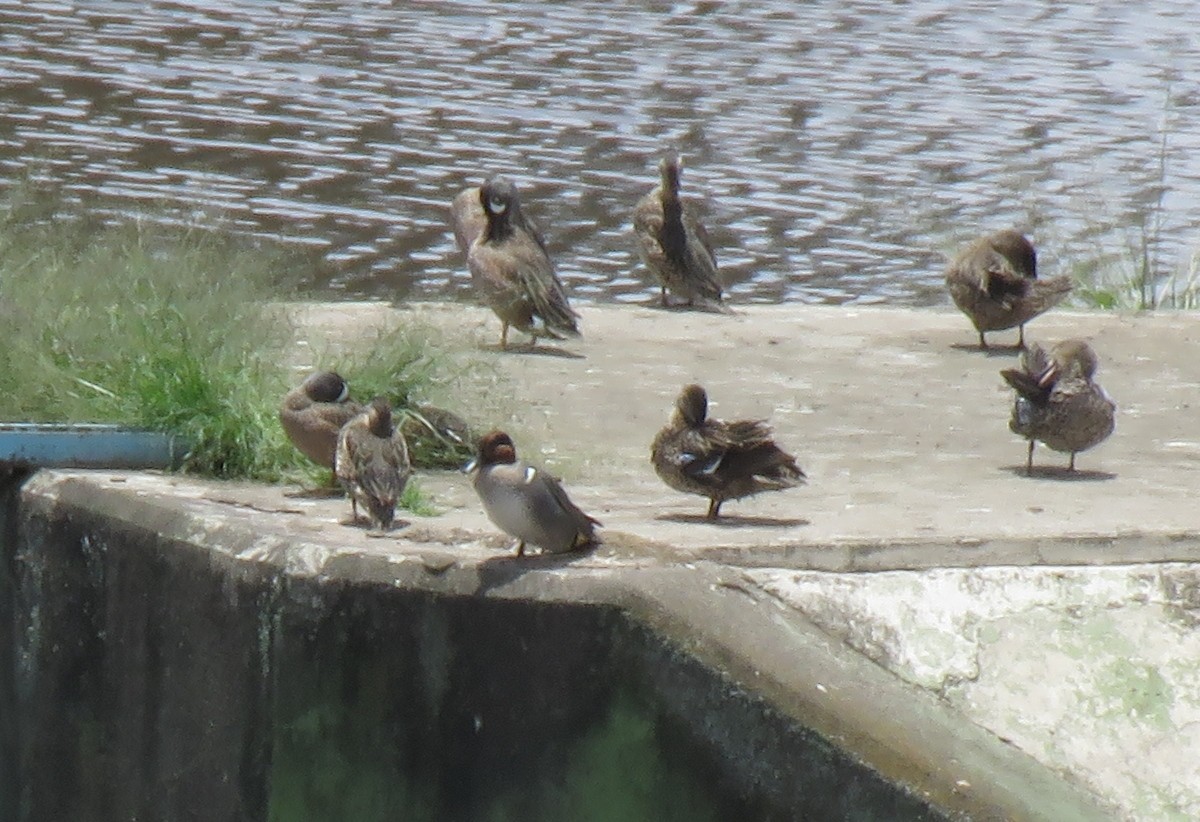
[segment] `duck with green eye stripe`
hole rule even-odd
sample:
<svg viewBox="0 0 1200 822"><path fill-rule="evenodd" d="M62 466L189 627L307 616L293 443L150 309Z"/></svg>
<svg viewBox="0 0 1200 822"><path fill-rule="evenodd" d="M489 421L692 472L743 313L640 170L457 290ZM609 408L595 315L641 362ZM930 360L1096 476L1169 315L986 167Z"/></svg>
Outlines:
<svg viewBox="0 0 1200 822"><path fill-rule="evenodd" d="M472 483L490 520L503 531L516 539L517 556L524 556L527 543L537 546L549 553L564 553L581 549L595 542L595 528L602 523L586 514L572 502L558 480L544 471L517 459L514 443L509 435L501 431L491 431L480 439L477 455L463 470L472 477Z"/></svg>

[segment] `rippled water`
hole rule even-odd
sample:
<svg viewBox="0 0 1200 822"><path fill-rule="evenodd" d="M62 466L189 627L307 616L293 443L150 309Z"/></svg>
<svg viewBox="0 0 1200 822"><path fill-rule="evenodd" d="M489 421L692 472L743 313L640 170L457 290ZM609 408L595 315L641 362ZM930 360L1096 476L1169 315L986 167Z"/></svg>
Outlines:
<svg viewBox="0 0 1200 822"><path fill-rule="evenodd" d="M1144 219L1161 219L1156 262L1164 272L1185 264L1200 242L1198 146L1200 142L1200 9L1192 0L1015 2L844 2L422 2L127 0L0 0L0 163L5 184L28 171L95 209L121 212L149 203L182 205L251 233L282 234L323 251L332 278L317 284L337 296L449 296L468 288L468 278L445 224L446 205L457 190L496 170L514 176L546 233L560 272L575 297L643 300L654 291L640 273L628 218L637 198L655 184L658 151L672 141L685 155L684 189L706 194L708 222L735 301L940 303L943 256L978 231L1016 225L1034 231L1047 271L1068 271L1124 249Z"/></svg>

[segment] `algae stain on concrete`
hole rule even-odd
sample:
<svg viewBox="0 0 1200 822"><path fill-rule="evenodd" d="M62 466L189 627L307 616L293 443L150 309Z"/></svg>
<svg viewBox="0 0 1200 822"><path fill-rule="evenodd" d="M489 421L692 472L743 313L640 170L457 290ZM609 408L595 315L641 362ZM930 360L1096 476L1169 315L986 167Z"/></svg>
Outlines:
<svg viewBox="0 0 1200 822"><path fill-rule="evenodd" d="M626 694L615 698L603 720L570 747L565 770L552 782L536 786L537 796L531 806L526 796L519 806L516 797L502 797L493 807L487 822L522 822L530 819L581 822L631 822L635 820L655 820L659 822L717 822L718 817L709 798L711 789L680 757L670 755L660 742L655 712Z"/></svg>
<svg viewBox="0 0 1200 822"><path fill-rule="evenodd" d="M402 818L419 822L440 819L430 791L405 776L396 763L402 761L401 752L388 730L394 720L387 715L389 688L383 670L365 666L354 671L352 684L343 676L328 677L294 701L295 713L276 716L276 738L273 746L268 819L272 822L337 822L350 819L364 821Z"/></svg>
<svg viewBox="0 0 1200 822"><path fill-rule="evenodd" d="M1095 695L1090 706L1094 715L1100 718L1127 718L1139 721L1161 730L1168 730L1172 725L1170 713L1174 700L1174 690L1155 667L1125 658L1116 658L1098 673L1095 679Z"/></svg>

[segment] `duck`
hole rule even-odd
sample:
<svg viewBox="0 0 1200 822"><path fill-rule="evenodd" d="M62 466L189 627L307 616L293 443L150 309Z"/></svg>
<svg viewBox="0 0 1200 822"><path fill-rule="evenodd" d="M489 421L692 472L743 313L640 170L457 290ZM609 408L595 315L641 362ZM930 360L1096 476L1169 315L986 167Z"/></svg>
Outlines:
<svg viewBox="0 0 1200 822"><path fill-rule="evenodd" d="M546 552L557 554L579 550L596 543L595 529L603 523L585 513L571 501L559 480L543 470L518 459L512 438L504 431L494 430L483 435L478 442L476 457L464 467L490 521L508 535L516 539L516 556L522 557L530 543Z"/></svg>
<svg viewBox="0 0 1200 822"><path fill-rule="evenodd" d="M718 520L723 501L746 497L765 491L786 489L806 483L806 476L792 455L784 451L774 442L772 429L766 421L750 420L727 422L707 417L708 397L703 386L692 384L684 387L675 402L672 419L654 438L651 448L651 462L658 476L670 487L679 491L707 497L710 502L706 515L708 520Z"/></svg>
<svg viewBox="0 0 1200 822"><path fill-rule="evenodd" d="M333 471L339 432L346 423L363 412L363 407L351 399L346 381L335 370L311 373L301 384L287 393L282 402L279 413L280 421L285 434L297 449L312 461Z"/></svg>
<svg viewBox="0 0 1200 822"><path fill-rule="evenodd" d="M416 463L424 467L449 467L459 465L474 449L470 426L463 418L451 410L428 404L419 403L402 409L400 428Z"/></svg>
<svg viewBox="0 0 1200 822"><path fill-rule="evenodd" d="M659 164L661 183L637 202L633 214L633 222L641 259L660 284L662 306L668 307L668 292L686 300L686 305L691 306L698 300L711 304L721 304L723 295L715 252L708 238L707 231L688 204L682 201L680 195L681 161L677 151L668 150Z"/></svg>
<svg viewBox="0 0 1200 822"><path fill-rule="evenodd" d="M1028 238L1016 230L1003 230L975 240L960 252L950 263L945 276L946 285L955 304L974 324L979 335L980 348L986 350L988 346L984 333L1019 327L1018 348L1025 348L1024 324L1053 307L1069 296L1072 286L1071 278L1065 275L1041 280L1037 278L1036 250Z"/></svg>
<svg viewBox="0 0 1200 822"><path fill-rule="evenodd" d="M562 341L566 336L579 337L578 316L571 307L565 291L555 272L541 236L523 216L517 187L504 177L494 176L479 188L479 200L486 218L486 226L470 245L467 258L473 282L502 323L500 347L506 350L509 327L513 327L531 336L530 347L535 346L539 337Z"/></svg>
<svg viewBox="0 0 1200 822"><path fill-rule="evenodd" d="M1070 453L1068 471L1074 471L1076 454L1091 448L1103 441L1114 431L1116 404L1094 380L1099 358L1086 340L1070 339L1056 344L1048 352L1036 343L1024 351L1020 368L1001 370L1001 376L1017 392L1009 424L1010 430L1029 440L1025 474L1032 474L1034 448L1039 441L1054 451Z"/></svg>
<svg viewBox="0 0 1200 822"><path fill-rule="evenodd" d="M375 397L366 409L343 427L338 438L335 462L335 473L351 500L353 521L358 522L358 504L364 505L372 524L382 531L390 530L394 521L395 509L411 475L412 471L407 444L403 435L393 424L392 404L386 397Z"/></svg>

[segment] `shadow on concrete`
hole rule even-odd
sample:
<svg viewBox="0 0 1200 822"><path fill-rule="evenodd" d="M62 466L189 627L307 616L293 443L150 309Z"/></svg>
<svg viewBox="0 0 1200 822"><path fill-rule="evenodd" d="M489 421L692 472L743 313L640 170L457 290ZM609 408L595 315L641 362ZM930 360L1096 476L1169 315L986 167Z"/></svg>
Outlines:
<svg viewBox="0 0 1200 822"><path fill-rule="evenodd" d="M983 348L977 343L972 344L964 343L953 343L950 347L956 350L981 353L988 358L1001 357L1010 358L1021 353L1024 349L1019 345L1015 344L1011 345L1003 345L989 344L988 348Z"/></svg>
<svg viewBox="0 0 1200 822"><path fill-rule="evenodd" d="M803 526L811 524L810 520L803 518L782 518L755 516L744 516L723 514L717 519L710 519L702 514L661 514L656 516L656 520L690 524L705 524L720 527L734 528L745 527L784 527Z"/></svg>
<svg viewBox="0 0 1200 822"><path fill-rule="evenodd" d="M690 312L716 314L736 314L735 310L725 304L701 303L689 304L685 302L672 302L665 305L657 297L642 304L644 307L656 310L675 313L682 312Z"/></svg>
<svg viewBox="0 0 1200 822"><path fill-rule="evenodd" d="M1071 482L1093 482L1113 480L1118 476L1114 473L1105 471L1082 469L1069 470L1066 466L1034 466L1031 472L1027 474L1025 464L1001 467L1001 469L1022 478L1039 479L1048 479Z"/></svg>
<svg viewBox="0 0 1200 822"><path fill-rule="evenodd" d="M551 357L570 359L585 359L584 355L561 348L556 347L531 344L520 345L518 344L510 345L506 348L502 347L497 343L480 345L481 350L508 355L527 355Z"/></svg>
<svg viewBox="0 0 1200 822"><path fill-rule="evenodd" d="M286 491L282 493L285 498L300 499L312 499L316 500L344 498L345 494L344 489L340 487L328 486L322 486L318 487L304 487L291 491Z"/></svg>
<svg viewBox="0 0 1200 822"><path fill-rule="evenodd" d="M574 562L593 553L600 543L594 543L579 550L563 553L537 553L537 548L527 548L527 553L523 556L518 557L514 549L498 556L489 558L480 562L477 567L479 580L478 594L509 584L530 571L546 571L569 566Z"/></svg>

